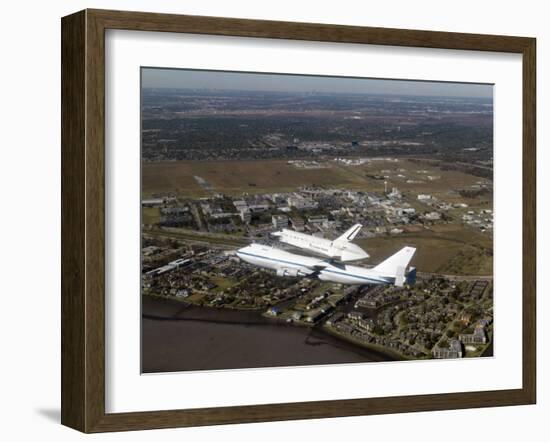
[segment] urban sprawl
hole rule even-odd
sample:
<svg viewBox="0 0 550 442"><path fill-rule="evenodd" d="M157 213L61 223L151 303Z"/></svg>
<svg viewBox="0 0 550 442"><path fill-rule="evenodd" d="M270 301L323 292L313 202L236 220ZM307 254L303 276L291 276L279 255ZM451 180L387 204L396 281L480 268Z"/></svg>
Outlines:
<svg viewBox="0 0 550 442"><path fill-rule="evenodd" d="M493 320L492 241L493 236L492 171L492 100L479 98L409 97L351 94L297 93L149 88L142 92L142 294L150 299L170 299L195 308L248 310L265 320L290 327L313 327L353 345L382 352L394 359L460 358L492 355ZM284 228L330 239L336 238L356 223L363 226L354 241L371 255L356 265L374 266L406 245L417 248L412 263L417 269L416 284L399 288L392 285L344 285L306 277L282 276L239 260L234 251L254 242L301 253L270 235Z"/></svg>

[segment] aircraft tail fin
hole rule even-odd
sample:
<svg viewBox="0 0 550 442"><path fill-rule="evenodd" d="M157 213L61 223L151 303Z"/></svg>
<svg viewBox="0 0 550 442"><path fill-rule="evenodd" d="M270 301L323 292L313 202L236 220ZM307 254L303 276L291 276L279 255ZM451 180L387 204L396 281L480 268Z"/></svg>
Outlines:
<svg viewBox="0 0 550 442"><path fill-rule="evenodd" d="M353 240L357 235L363 226L360 224L355 224L343 234L334 240L334 242L349 242Z"/></svg>
<svg viewBox="0 0 550 442"><path fill-rule="evenodd" d="M416 282L416 280L417 272L415 267L411 267L407 275L406 276L406 283L411 286L415 284Z"/></svg>
<svg viewBox="0 0 550 442"><path fill-rule="evenodd" d="M416 274L416 270L411 270L407 276L405 273L406 269L416 250L414 247L405 247L378 265L373 269L382 274L395 277L395 285L399 287L403 286L405 282L409 282L409 280L415 278Z"/></svg>

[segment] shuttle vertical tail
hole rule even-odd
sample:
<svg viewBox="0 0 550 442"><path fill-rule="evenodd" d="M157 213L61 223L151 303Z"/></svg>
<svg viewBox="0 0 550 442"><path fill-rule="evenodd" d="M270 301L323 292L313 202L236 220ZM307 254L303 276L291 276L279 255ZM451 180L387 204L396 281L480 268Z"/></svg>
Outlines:
<svg viewBox="0 0 550 442"><path fill-rule="evenodd" d="M360 230L361 230L362 226L361 224L355 224L343 234L334 240L335 243L342 242L350 242L356 237Z"/></svg>

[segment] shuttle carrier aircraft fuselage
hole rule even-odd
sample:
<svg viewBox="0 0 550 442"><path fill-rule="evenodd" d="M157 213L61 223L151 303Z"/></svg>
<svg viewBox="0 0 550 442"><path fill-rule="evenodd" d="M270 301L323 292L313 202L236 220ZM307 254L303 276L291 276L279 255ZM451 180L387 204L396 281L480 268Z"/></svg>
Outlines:
<svg viewBox="0 0 550 442"><path fill-rule="evenodd" d="M365 284L393 284L401 288L405 283L413 284L417 271L413 268L406 272L407 267L414 254L416 249L412 247L405 247L375 267L369 268L313 257L300 255L269 246L254 243L236 251L237 256L244 261L260 267L274 270L280 276L292 276L315 277L323 281L329 281L337 283L358 285Z"/></svg>

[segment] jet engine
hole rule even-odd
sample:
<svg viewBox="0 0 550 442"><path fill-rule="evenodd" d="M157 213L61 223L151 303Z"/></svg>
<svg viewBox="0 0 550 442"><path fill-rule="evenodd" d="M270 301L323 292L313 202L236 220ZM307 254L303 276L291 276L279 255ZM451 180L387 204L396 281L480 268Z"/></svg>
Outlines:
<svg viewBox="0 0 550 442"><path fill-rule="evenodd" d="M281 267L276 270L277 276L282 276L295 277L301 274L298 269L292 268L284 268Z"/></svg>

